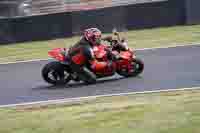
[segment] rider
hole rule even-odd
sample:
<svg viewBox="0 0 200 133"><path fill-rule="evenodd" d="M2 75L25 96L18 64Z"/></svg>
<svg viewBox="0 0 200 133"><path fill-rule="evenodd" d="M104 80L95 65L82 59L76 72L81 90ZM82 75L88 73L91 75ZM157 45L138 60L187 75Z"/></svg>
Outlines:
<svg viewBox="0 0 200 133"><path fill-rule="evenodd" d="M80 41L78 42L73 46L69 49L69 57L71 65L71 69L77 73L79 78L87 83L95 83L96 81L96 76L89 68L93 69L95 71L101 70L107 68L105 67L111 68L112 66L112 61L104 62L100 62L95 59L93 49L94 46L97 46L101 44L101 38L102 34L100 30L96 28L91 28L84 30L83 35Z"/></svg>

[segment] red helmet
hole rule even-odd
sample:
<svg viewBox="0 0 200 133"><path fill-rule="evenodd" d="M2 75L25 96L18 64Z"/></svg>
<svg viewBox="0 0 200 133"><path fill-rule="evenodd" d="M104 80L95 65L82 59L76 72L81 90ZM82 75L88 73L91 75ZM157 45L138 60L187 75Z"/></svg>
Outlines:
<svg viewBox="0 0 200 133"><path fill-rule="evenodd" d="M101 41L101 36L102 34L100 30L96 28L91 28L84 30L84 35L85 39L91 43L93 45L99 45Z"/></svg>

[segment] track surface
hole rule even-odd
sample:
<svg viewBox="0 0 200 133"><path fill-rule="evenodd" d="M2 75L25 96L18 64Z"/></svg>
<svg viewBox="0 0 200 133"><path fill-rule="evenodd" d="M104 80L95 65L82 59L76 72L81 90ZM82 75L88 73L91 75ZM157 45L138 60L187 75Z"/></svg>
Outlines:
<svg viewBox="0 0 200 133"><path fill-rule="evenodd" d="M142 91L149 91L157 89L163 89L189 87L193 87L200 86L200 46L185 46L183 47L169 48L138 51L136 52L138 57L142 58L145 64L145 69L143 74L138 77L134 78L122 78L117 75L110 78L99 81L97 84L93 85L86 86L82 84L73 84L69 86L61 87L56 88L47 84L42 80L40 72L42 68L48 61L44 61L21 63L0 65L0 105L15 104L27 102L31 102L60 99L65 98L83 97L88 96L109 94L120 93L135 92Z"/></svg>

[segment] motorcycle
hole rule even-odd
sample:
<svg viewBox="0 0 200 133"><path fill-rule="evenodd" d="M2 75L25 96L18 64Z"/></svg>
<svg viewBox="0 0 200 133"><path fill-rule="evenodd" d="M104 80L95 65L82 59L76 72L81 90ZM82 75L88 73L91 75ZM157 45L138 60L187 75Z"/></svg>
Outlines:
<svg viewBox="0 0 200 133"><path fill-rule="evenodd" d="M95 71L90 68L87 69L89 69L95 74L97 78L103 78L108 76L112 76L117 73L118 74L125 77L134 77L142 73L144 68L144 64L142 60L136 57L135 51L130 49L125 51L116 51L112 45L108 45L102 44L98 46L95 46L93 49L95 57L98 61L106 61L113 60L112 63L112 67L108 68L103 69L105 70ZM78 77L78 74L70 69L70 64L66 57L67 57L68 53L68 49L64 48L57 48L50 50L48 53L48 55L56 60L57 61L54 61L50 62L43 67L42 72L42 76L45 81L50 84L57 85L66 84L72 81L78 82L81 81Z"/></svg>

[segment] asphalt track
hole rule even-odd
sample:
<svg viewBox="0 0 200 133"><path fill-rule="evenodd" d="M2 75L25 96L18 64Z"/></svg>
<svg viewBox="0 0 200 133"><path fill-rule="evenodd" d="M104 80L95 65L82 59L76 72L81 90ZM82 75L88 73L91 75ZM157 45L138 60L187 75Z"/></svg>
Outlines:
<svg viewBox="0 0 200 133"><path fill-rule="evenodd" d="M166 48L145 50L137 51L138 57L142 58L145 64L144 73L137 77L133 78L121 78L120 76L116 75L110 78L105 79L101 80L96 84L87 86L79 83L69 85L62 87L57 87L51 86L44 82L42 78L40 73L42 68L48 61L36 61L24 63L4 64L0 64L0 105L16 104L30 102L42 101L59 99L66 98L86 97L87 96L102 95L120 93L136 92L143 91L162 90L172 88L183 88L196 87L200 86L200 60L200 46L196 45L194 46L184 46L173 48Z"/></svg>

